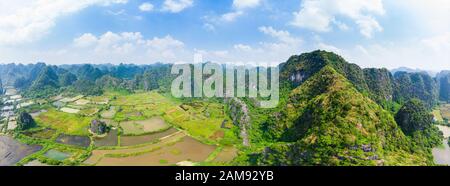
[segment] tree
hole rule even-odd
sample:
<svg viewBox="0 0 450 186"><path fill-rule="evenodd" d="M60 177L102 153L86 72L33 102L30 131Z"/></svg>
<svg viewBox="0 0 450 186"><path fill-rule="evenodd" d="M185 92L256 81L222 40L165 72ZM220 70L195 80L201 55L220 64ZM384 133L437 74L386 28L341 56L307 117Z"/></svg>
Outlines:
<svg viewBox="0 0 450 186"><path fill-rule="evenodd" d="M90 131L94 133L99 135L104 134L107 132L107 127L106 123L99 120L92 120L90 126Z"/></svg>
<svg viewBox="0 0 450 186"><path fill-rule="evenodd" d="M416 99L412 99L403 105L403 106L398 112L395 117L396 120L398 124L406 135L409 135L415 132L420 130L422 131L426 128L432 125L433 120L433 116L427 112L427 110L423 103L420 100Z"/></svg>
<svg viewBox="0 0 450 186"><path fill-rule="evenodd" d="M403 105L403 106L398 112L395 117L396 121L401 128L405 135L411 136L414 142L419 145L424 147L431 148L442 143L442 134L437 127L433 126L433 117L423 103L423 102L417 99L412 99Z"/></svg>
<svg viewBox="0 0 450 186"><path fill-rule="evenodd" d="M26 130L32 128L36 126L36 123L30 114L25 112L21 112L17 120L17 129L21 131Z"/></svg>

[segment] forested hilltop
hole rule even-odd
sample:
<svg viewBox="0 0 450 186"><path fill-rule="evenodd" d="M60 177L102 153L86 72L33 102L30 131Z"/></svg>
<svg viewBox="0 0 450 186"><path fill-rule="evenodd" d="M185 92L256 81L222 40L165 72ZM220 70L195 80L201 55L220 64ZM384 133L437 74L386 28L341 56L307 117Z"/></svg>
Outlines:
<svg viewBox="0 0 450 186"><path fill-rule="evenodd" d="M258 109L258 100L245 98L223 101L225 112L241 130L239 133L244 142L239 155L232 163L239 165L429 165L434 164L430 149L442 143L442 135L433 124L431 109L440 103L450 101L450 71L442 71L435 77L419 72L408 72L400 71L393 73L386 69L369 68L364 69L355 64L349 63L337 54L324 51L316 51L293 56L287 62L280 64L280 104L274 109ZM62 94L100 95L109 90L129 92L156 91L169 94L171 82L176 76L170 74L171 64L136 65L128 64L113 65L109 64L97 65L86 64L80 65L48 65L44 63L26 65L18 64L0 64L0 77L3 86L14 86L27 98L45 98Z"/></svg>
<svg viewBox="0 0 450 186"><path fill-rule="evenodd" d="M13 86L23 92L25 96L35 98L41 98L56 95L62 92L70 92L75 94L94 95L101 95L103 91L109 89L129 91L140 90L144 90L148 91L152 90L161 89L161 91L167 91L173 78L170 74L171 65L165 64L141 65L143 66L121 64L116 66L107 64L103 65L93 65L89 64L77 65L63 65L59 66L51 65L47 65L44 63L39 63L35 64L24 65L20 64L12 64L0 65L1 78L5 85Z"/></svg>
<svg viewBox="0 0 450 186"><path fill-rule="evenodd" d="M425 73L419 73L397 72L393 74L386 69L363 69L356 65L347 62L341 57L333 53L322 51L316 51L297 56L293 56L285 63L281 64L281 99L278 107L270 110L257 109L253 100L244 100L249 107L250 123L248 132L252 140L246 156L241 156L237 163L248 162L252 165L428 165L433 164L431 152L431 148L441 144L442 134L433 124L433 117L429 112L441 101L448 102L444 94L449 82L444 78L449 75L442 72L440 76L434 78Z"/></svg>

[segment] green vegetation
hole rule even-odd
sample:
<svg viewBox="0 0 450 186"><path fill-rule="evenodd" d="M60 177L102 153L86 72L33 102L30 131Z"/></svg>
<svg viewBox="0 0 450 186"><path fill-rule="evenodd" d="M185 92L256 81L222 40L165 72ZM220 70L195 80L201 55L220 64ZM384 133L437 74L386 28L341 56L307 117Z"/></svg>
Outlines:
<svg viewBox="0 0 450 186"><path fill-rule="evenodd" d="M440 100L441 100L445 102L449 102L450 100L450 71L443 71L437 75L437 80L439 84L440 88L439 92L439 96Z"/></svg>
<svg viewBox="0 0 450 186"><path fill-rule="evenodd" d="M46 112L41 114L35 118L36 121L39 125L54 129L62 133L71 135L75 135L88 136L89 134L88 130L87 130L90 123L93 118L89 117L86 117L74 114L67 113L55 110L56 109L51 109Z"/></svg>
<svg viewBox="0 0 450 186"><path fill-rule="evenodd" d="M352 84L330 66L326 66L319 72L305 82L299 87L293 90L288 99L287 103L278 114L261 125L262 130L267 130L271 139L276 141L259 156L253 160L255 164L284 165L402 165L425 164L429 162L421 151L413 153L409 141L396 124L389 112L385 111L374 102L357 91Z"/></svg>
<svg viewBox="0 0 450 186"><path fill-rule="evenodd" d="M442 117L440 109L438 108L439 109L434 109L432 112L433 115L436 121L437 122L442 123L444 122L444 118Z"/></svg>
<svg viewBox="0 0 450 186"><path fill-rule="evenodd" d="M12 133L23 143L43 145L42 150L23 159L19 165L35 160L50 165L94 165L101 161L106 165L118 163L125 159L136 164L143 163L136 157L145 156L153 160L147 164L171 165L181 161L187 161L199 165L413 165L433 165L431 149L442 142L442 135L433 124L433 114L437 124L447 124L450 117L450 106L445 104L448 100L449 77L447 72L442 72L434 79L427 74L400 72L393 74L386 69L363 69L356 65L347 62L341 57L331 52L316 51L294 56L280 66L280 99L277 108L262 109L257 106L260 98L239 98L226 100L191 98L177 99L168 94L173 77L170 73L171 65L162 64L148 65L77 65L51 66L41 63L26 66L0 65L0 78L19 89L26 99L34 100L36 104L22 110L17 120L17 130ZM95 142L113 134L112 145L105 147L96 147ZM79 146L62 141L72 137L81 137L83 142L93 142ZM79 95L86 96L77 102L74 97ZM194 146L200 153L191 153ZM168 157L160 157L158 153L165 153ZM430 111L439 103L440 108ZM129 140L130 146L122 147ZM146 134L156 134L152 138Z"/></svg>
<svg viewBox="0 0 450 186"><path fill-rule="evenodd" d="M406 103L399 111L396 115L395 118L398 124L402 129L405 134L412 137L413 141L417 144L426 148L432 148L442 143L442 134L437 127L433 125L433 116L429 112L421 101L416 99L412 99Z"/></svg>
<svg viewBox="0 0 450 186"><path fill-rule="evenodd" d="M396 81L395 96L395 100L402 103L414 98L422 100L427 107L428 108L432 108L437 104L438 96L438 91L436 82L432 79L429 75L421 73L415 73L397 72L394 76Z"/></svg>
<svg viewBox="0 0 450 186"><path fill-rule="evenodd" d="M21 112L18 117L17 120L17 130L23 131L31 128L36 127L36 123L32 117L31 116L31 115L25 112Z"/></svg>

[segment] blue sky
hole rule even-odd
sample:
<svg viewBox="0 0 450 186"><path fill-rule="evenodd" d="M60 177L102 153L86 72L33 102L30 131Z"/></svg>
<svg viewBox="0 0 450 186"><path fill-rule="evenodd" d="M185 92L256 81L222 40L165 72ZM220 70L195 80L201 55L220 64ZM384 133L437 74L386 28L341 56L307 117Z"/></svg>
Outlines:
<svg viewBox="0 0 450 186"><path fill-rule="evenodd" d="M204 60L228 63L268 63L275 64L286 61L289 56L318 49L333 51L341 55L349 61L365 67L381 67L394 68L402 66L432 70L450 69L450 2L445 0L301 0L135 0L24 0L12 1L0 0L0 63L31 63L42 61L52 64L83 63L130 63L143 64L163 62L192 61L194 54L202 54Z"/></svg>

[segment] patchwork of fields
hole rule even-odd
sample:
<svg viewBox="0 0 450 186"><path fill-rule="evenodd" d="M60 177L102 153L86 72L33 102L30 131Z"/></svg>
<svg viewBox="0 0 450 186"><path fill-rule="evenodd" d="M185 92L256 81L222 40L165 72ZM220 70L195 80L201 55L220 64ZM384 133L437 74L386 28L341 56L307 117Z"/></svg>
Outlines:
<svg viewBox="0 0 450 186"><path fill-rule="evenodd" d="M450 119L450 104L443 104L433 110L432 115L433 113L434 119L435 121L440 123L447 124L448 126Z"/></svg>
<svg viewBox="0 0 450 186"><path fill-rule="evenodd" d="M442 106L441 105L440 109L441 113L443 119L444 118L450 121L450 104L446 104Z"/></svg>
<svg viewBox="0 0 450 186"><path fill-rule="evenodd" d="M24 132L17 139L25 143L42 145L43 149L20 160L17 164L31 166L36 165L40 166L45 165L120 165L142 166L149 165L193 165L204 162L228 162L233 160L237 155L238 150L231 146L240 144L240 140L232 129L233 126L224 111L224 107L221 103L213 102L192 102L186 103L155 92L142 92L128 94L110 91L101 96L85 97L80 95L72 97L57 96L31 113L39 127ZM94 135L89 132L89 128L93 120L103 121L108 127L107 134L99 136Z"/></svg>

